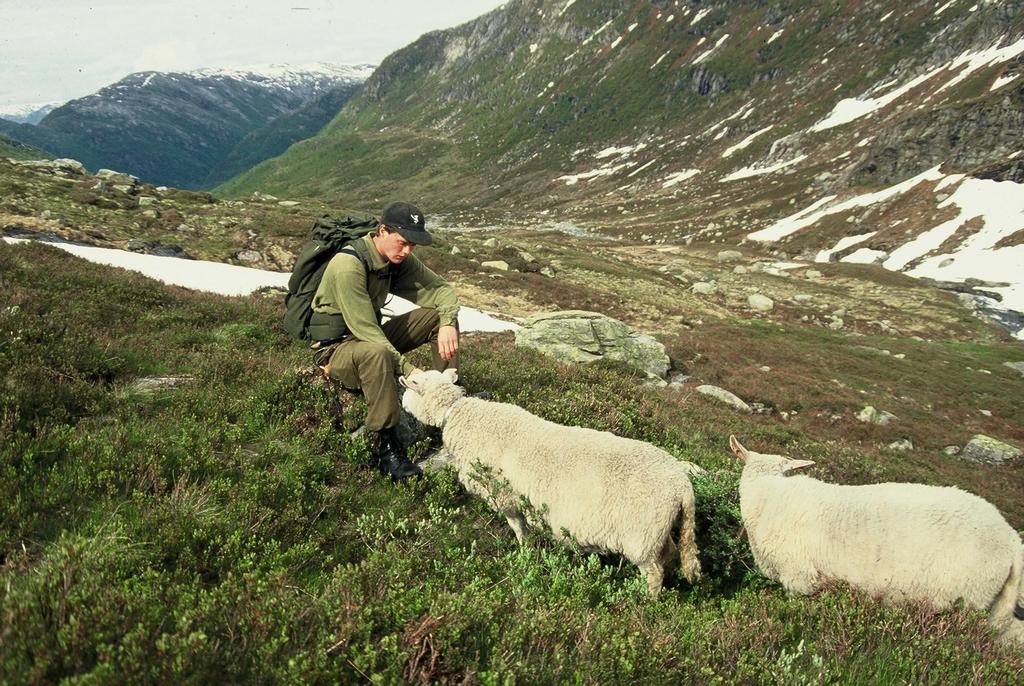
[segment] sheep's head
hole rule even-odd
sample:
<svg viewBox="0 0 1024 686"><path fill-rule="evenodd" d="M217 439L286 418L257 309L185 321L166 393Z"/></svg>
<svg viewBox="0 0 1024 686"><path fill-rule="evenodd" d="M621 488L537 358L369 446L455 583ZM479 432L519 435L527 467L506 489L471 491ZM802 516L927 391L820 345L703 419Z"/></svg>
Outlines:
<svg viewBox="0 0 1024 686"><path fill-rule="evenodd" d="M732 434L729 440L732 451L744 464L744 474L752 473L761 474L788 475L798 470L804 469L815 464L812 460L800 460L781 455L765 454L756 453L745 448Z"/></svg>
<svg viewBox="0 0 1024 686"><path fill-rule="evenodd" d="M464 396L465 390L455 384L458 378L456 369L449 369L443 372L426 371L399 378L400 384L407 389L402 398L403 407L421 423L433 426L441 426L447 410L453 403Z"/></svg>

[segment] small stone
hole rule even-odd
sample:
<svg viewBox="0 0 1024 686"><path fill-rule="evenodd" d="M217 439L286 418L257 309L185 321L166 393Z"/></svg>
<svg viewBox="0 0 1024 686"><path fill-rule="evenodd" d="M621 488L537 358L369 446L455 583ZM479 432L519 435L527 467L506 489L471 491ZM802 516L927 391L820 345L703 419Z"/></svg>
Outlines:
<svg viewBox="0 0 1024 686"><path fill-rule="evenodd" d="M912 441L904 438L893 442L886 447L891 450L904 452L907 451L912 451L914 448Z"/></svg>
<svg viewBox="0 0 1024 686"><path fill-rule="evenodd" d="M699 385L696 390L702 394L707 395L733 407L738 410L747 413L752 413L753 409L744 401L734 394L724 389L711 385Z"/></svg>
<svg viewBox="0 0 1024 686"><path fill-rule="evenodd" d="M829 329L834 330L840 330L844 328L845 324L844 319L836 317L831 317L827 325Z"/></svg>
<svg viewBox="0 0 1024 686"><path fill-rule="evenodd" d="M300 204L298 201L288 200L284 200L282 201L278 201L278 206L285 207L294 207Z"/></svg>
<svg viewBox="0 0 1024 686"><path fill-rule="evenodd" d="M249 249L238 250L234 255L235 259L247 263L257 263L263 261L263 255L257 251Z"/></svg>
<svg viewBox="0 0 1024 686"><path fill-rule="evenodd" d="M862 422L879 425L887 425L898 417L886 411L880 411L872 406L865 406L857 416L857 419Z"/></svg>
<svg viewBox="0 0 1024 686"><path fill-rule="evenodd" d="M508 263L502 260L495 260L493 261L485 261L481 263L482 267L504 271L508 271L510 267Z"/></svg>
<svg viewBox="0 0 1024 686"><path fill-rule="evenodd" d="M717 292L717 288L715 284L707 282L697 282L689 289L694 293L700 295L712 295Z"/></svg>
<svg viewBox="0 0 1024 686"><path fill-rule="evenodd" d="M453 246L451 249L451 254L453 255L457 255L461 253L461 251L458 246Z"/></svg>
<svg viewBox="0 0 1024 686"><path fill-rule="evenodd" d="M535 258L528 252L524 251L519 251L519 255L521 259L528 263L534 262Z"/></svg>
<svg viewBox="0 0 1024 686"><path fill-rule="evenodd" d="M961 451L960 447L956 445L948 445L950 446L945 446L942 450L943 453L948 456L954 456L958 455Z"/></svg>
<svg viewBox="0 0 1024 686"><path fill-rule="evenodd" d="M555 270L548 266L544 266L540 271L541 274L547 277L552 278L556 276Z"/></svg>
<svg viewBox="0 0 1024 686"><path fill-rule="evenodd" d="M744 256L739 251L731 250L725 250L717 252L717 260L720 262L732 262L742 260Z"/></svg>
<svg viewBox="0 0 1024 686"><path fill-rule="evenodd" d="M767 366L761 366L760 368L759 366L759 371L766 372L766 373L771 371L771 367Z"/></svg>
<svg viewBox="0 0 1024 686"><path fill-rule="evenodd" d="M807 269L804 274L805 278L813 280L822 278L823 274L819 271L814 269Z"/></svg>
<svg viewBox="0 0 1024 686"><path fill-rule="evenodd" d="M493 238L489 238L483 242L483 247L491 249L496 248L498 245L497 239L492 237Z"/></svg>
<svg viewBox="0 0 1024 686"><path fill-rule="evenodd" d="M748 274L748 268L742 265L738 265L733 269L733 273L739 275Z"/></svg>
<svg viewBox="0 0 1024 686"><path fill-rule="evenodd" d="M748 297L747 301L749 309L759 312L771 312L774 308L774 301L770 298L761 294L753 294Z"/></svg>
<svg viewBox="0 0 1024 686"><path fill-rule="evenodd" d="M138 203L140 207L146 207L151 205L157 202L157 198L150 196L140 196L138 199Z"/></svg>
<svg viewBox="0 0 1024 686"><path fill-rule="evenodd" d="M806 294L797 294L793 296L793 301L800 303L805 303L809 302L813 300L813 296Z"/></svg>
<svg viewBox="0 0 1024 686"><path fill-rule="evenodd" d="M988 410L982 409L978 409L979 413L986 417L992 417L992 412Z"/></svg>

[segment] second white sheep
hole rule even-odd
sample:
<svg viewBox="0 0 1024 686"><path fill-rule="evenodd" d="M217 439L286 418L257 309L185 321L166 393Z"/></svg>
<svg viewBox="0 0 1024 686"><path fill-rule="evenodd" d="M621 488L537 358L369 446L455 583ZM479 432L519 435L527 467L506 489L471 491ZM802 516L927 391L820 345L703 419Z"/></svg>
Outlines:
<svg viewBox="0 0 1024 686"><path fill-rule="evenodd" d="M1020 537L990 502L956 488L909 483L889 483L851 486L830 484L804 476L789 476L814 462L748 451L731 435L729 445L744 465L740 483L741 513L755 561L765 575L780 582L788 591L805 594L818 590L827 579L839 579L883 601L924 601L938 609L948 608L961 598L969 607L988 611L990 623L1005 640L1024 641L1024 549Z"/></svg>

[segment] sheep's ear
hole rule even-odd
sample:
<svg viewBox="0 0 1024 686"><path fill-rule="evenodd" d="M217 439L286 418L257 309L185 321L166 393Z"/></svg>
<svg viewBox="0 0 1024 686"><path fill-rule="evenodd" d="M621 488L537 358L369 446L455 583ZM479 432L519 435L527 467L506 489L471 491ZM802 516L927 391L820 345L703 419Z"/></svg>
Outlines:
<svg viewBox="0 0 1024 686"><path fill-rule="evenodd" d="M810 460L800 460L791 458L787 458L787 461L783 467L783 473L787 475L796 471L805 469L812 466L816 463Z"/></svg>
<svg viewBox="0 0 1024 686"><path fill-rule="evenodd" d="M417 386L417 382L411 381L403 375L398 379L400 385L405 388L413 391L419 393Z"/></svg>
<svg viewBox="0 0 1024 686"><path fill-rule="evenodd" d="M450 383L455 384L458 379L457 368L448 368L443 372L445 376L449 379Z"/></svg>
<svg viewBox="0 0 1024 686"><path fill-rule="evenodd" d="M729 441L731 449L738 459L739 458L745 465L749 457L749 453L745 447L738 441L734 435L730 435Z"/></svg>

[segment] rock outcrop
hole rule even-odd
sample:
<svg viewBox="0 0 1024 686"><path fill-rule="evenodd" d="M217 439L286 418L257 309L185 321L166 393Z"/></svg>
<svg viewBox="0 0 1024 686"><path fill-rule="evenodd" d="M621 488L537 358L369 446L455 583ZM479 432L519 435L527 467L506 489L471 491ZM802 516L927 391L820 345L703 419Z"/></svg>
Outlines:
<svg viewBox="0 0 1024 686"><path fill-rule="evenodd" d="M652 377L664 380L670 366L670 360L663 345L650 336L636 331L619 321L601 314L587 311L571 310L536 315L524 321L516 334L516 345L530 347L566 362L589 363L604 359L622 362Z"/></svg>

